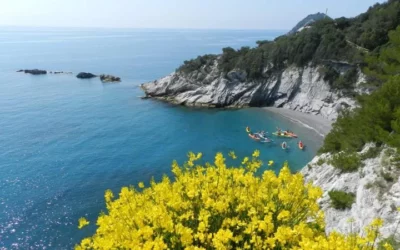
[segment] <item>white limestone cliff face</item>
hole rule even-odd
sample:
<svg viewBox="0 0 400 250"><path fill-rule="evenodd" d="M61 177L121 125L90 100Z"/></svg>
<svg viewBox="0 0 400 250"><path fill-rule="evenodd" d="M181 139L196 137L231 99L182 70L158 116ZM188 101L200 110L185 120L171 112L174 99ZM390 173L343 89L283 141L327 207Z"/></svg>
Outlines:
<svg viewBox="0 0 400 250"><path fill-rule="evenodd" d="M179 72L175 72L161 79L140 85L148 97L157 98L171 103L188 106L219 107L273 106L277 107L281 107L322 116L330 120L336 120L339 111L344 107L355 107L355 102L351 98L341 97L341 94L331 90L328 82L324 81L319 71L320 67L307 66L302 68L296 67L289 67L281 71L276 71L266 68L264 73L264 77L258 80L249 80L244 72L236 71L232 71L225 75L218 69L217 60L214 65L202 68L187 74Z"/></svg>
<svg viewBox="0 0 400 250"><path fill-rule="evenodd" d="M342 173L327 162L331 154L325 154L316 157L301 171L307 182L313 182L313 184L321 187L324 192L323 196L319 201L321 208L325 213L326 227L326 232L337 231L344 233L355 232L363 232L363 229L375 218L381 218L385 221L381 231L383 237L388 237L394 234L397 239L400 237L400 213L396 210L400 205L400 183L399 179L400 171L398 167L393 165L394 156L389 153L394 151L393 149L387 148L382 151L378 157L364 161L365 165L356 172L352 173ZM356 197L351 209L339 210L331 207L330 200L328 192L332 190L339 190L354 193ZM393 179L393 181L389 181L384 178L382 173L388 173ZM373 145L367 145L361 153L365 152ZM353 220L350 224L349 219Z"/></svg>

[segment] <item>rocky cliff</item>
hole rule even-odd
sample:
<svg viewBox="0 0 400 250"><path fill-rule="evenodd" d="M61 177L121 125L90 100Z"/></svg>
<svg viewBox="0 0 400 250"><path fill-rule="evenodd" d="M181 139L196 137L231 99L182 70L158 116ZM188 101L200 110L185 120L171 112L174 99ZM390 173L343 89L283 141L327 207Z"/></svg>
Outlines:
<svg viewBox="0 0 400 250"><path fill-rule="evenodd" d="M397 210L400 205L400 184L399 180L400 170L395 156L397 150L390 148L385 148L378 156L373 158L364 160L364 166L357 171L352 173L343 173L329 164L330 154L325 154L316 157L301 171L304 176L306 181L311 181L316 185L321 187L324 192L323 196L319 202L325 213L326 227L326 232L337 231L344 233L355 232L360 232L375 218L381 218L385 221L381 231L383 237L387 237L394 235L397 239L400 235L400 228L398 228L400 221L400 214ZM332 207L328 193L330 190L338 190L356 194L355 201L350 209L342 210L338 210ZM366 145L360 154L366 153L372 145Z"/></svg>
<svg viewBox="0 0 400 250"><path fill-rule="evenodd" d="M148 97L152 97L172 103L181 105L205 107L235 107L258 106L268 106L281 107L322 116L330 120L336 119L339 111L345 107L352 107L356 104L351 98L345 97L339 92L331 90L329 83L324 80L320 70L322 66L288 67L282 70L276 70L271 66L264 69L263 77L256 80L248 79L246 73L241 71L231 71L225 74L220 71L217 64L217 59L211 66L204 66L187 74L179 71L177 71L161 79L140 85ZM345 72L348 68L353 66L337 62L329 62L340 72ZM362 77L359 77L358 83L362 81Z"/></svg>
<svg viewBox="0 0 400 250"><path fill-rule="evenodd" d="M313 14L311 14L306 17L294 26L291 31L288 32L289 36L291 34L295 34L295 33L300 31L304 28L319 20L324 19L331 19L329 16L323 13L317 12L319 13Z"/></svg>

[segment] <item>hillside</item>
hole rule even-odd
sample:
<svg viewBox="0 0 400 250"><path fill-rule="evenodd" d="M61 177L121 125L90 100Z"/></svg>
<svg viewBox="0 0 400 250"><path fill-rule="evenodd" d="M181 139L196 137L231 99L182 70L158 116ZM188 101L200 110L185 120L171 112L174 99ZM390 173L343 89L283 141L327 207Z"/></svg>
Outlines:
<svg viewBox="0 0 400 250"><path fill-rule="evenodd" d="M330 17L323 13L317 12L319 13L313 14L311 14L306 17L294 26L291 31L288 32L288 35L294 34L297 32L301 31L303 28L308 26L317 21L327 18L327 19L331 19Z"/></svg>
<svg viewBox="0 0 400 250"><path fill-rule="evenodd" d="M224 48L221 55L206 55L187 61L172 74L159 80L141 85L147 97L156 98L180 105L208 107L225 107L268 106L283 107L314 114L321 115L332 120L336 119L339 111L346 107L351 107L355 105L354 98L357 94L370 92L372 87L364 84L367 80L361 70L366 64L366 56L379 53L379 49L389 41L388 33L400 24L400 1L392 0L385 3L372 6L368 11L354 18L323 19L315 22L309 28L295 34L281 36L272 41L258 41L255 48L243 47L237 50L230 48Z"/></svg>

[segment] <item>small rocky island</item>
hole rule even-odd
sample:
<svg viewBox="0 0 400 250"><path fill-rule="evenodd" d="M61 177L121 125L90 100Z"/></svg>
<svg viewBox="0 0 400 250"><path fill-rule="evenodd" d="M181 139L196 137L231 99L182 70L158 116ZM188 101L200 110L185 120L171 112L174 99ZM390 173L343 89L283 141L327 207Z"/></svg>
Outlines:
<svg viewBox="0 0 400 250"><path fill-rule="evenodd" d="M28 74L36 75L40 75L47 74L47 71L46 70L32 69L21 69L16 72L22 72Z"/></svg>
<svg viewBox="0 0 400 250"><path fill-rule="evenodd" d="M105 74L96 75L92 73L86 72L80 72L75 76L79 79L89 79L97 77L99 77L102 83L112 83L121 82L121 78L113 75ZM72 72L58 71L51 71L36 69L21 69L15 72L22 72L28 74L36 75L53 74L73 74Z"/></svg>
<svg viewBox="0 0 400 250"><path fill-rule="evenodd" d="M102 74L101 76L100 74L100 80L104 83L119 82L122 80L120 79L122 78L111 75Z"/></svg>
<svg viewBox="0 0 400 250"><path fill-rule="evenodd" d="M79 72L81 73L78 73L76 77L80 79L90 79L98 76L91 73L83 72Z"/></svg>
<svg viewBox="0 0 400 250"><path fill-rule="evenodd" d="M34 75L52 74L72 74L72 72L56 71L51 71L36 69L21 69L16 72L21 72Z"/></svg>

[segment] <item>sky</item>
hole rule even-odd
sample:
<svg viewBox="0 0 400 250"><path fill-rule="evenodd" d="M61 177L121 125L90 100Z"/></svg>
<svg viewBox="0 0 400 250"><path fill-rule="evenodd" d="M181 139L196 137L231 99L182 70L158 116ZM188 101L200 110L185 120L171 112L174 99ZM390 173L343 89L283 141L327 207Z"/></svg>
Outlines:
<svg viewBox="0 0 400 250"><path fill-rule="evenodd" d="M381 0L64 0L0 0L0 26L71 27L137 28L173 28L196 29L267 29L288 30L307 15L328 10L328 15L334 18L343 16L352 17L366 11L368 7L377 2L385 2Z"/></svg>

